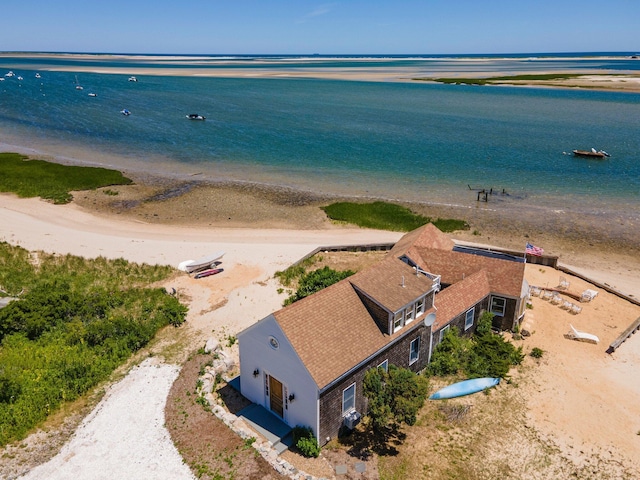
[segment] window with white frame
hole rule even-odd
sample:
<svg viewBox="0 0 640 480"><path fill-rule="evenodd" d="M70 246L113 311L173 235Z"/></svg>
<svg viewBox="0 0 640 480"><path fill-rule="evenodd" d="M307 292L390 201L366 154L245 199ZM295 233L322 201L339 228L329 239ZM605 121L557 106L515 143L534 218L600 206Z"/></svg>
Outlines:
<svg viewBox="0 0 640 480"><path fill-rule="evenodd" d="M404 323L404 310L402 310L396 313L395 312L394 319L393 330L394 332L401 328L403 328L402 327Z"/></svg>
<svg viewBox="0 0 640 480"><path fill-rule="evenodd" d="M446 331L448 331L450 327L450 325L446 325L443 329L440 330L440 335L439 342L442 342L446 333Z"/></svg>
<svg viewBox="0 0 640 480"><path fill-rule="evenodd" d="M414 320L415 316L415 305L413 304L405 309L405 324L407 324Z"/></svg>
<svg viewBox="0 0 640 480"><path fill-rule="evenodd" d="M421 298L416 302L416 317L420 316L421 314L425 312L425 297Z"/></svg>
<svg viewBox="0 0 640 480"><path fill-rule="evenodd" d="M475 307L470 309L466 312L465 319L465 328L464 326L465 331L469 329L473 325L474 321L474 315Z"/></svg>
<svg viewBox="0 0 640 480"><path fill-rule="evenodd" d="M354 383L348 387L343 391L342 406L342 414L345 415L354 410L355 410L355 404L356 384Z"/></svg>
<svg viewBox="0 0 640 480"><path fill-rule="evenodd" d="M386 373L388 370L388 360L386 360L384 361L378 365L378 368L382 368Z"/></svg>
<svg viewBox="0 0 640 480"><path fill-rule="evenodd" d="M410 345L410 352L409 365L410 365L414 363L418 360L419 356L420 342L420 337L418 337L412 341Z"/></svg>
<svg viewBox="0 0 640 480"><path fill-rule="evenodd" d="M506 299L499 297L492 296L490 304L490 312L496 315L500 316L504 316L506 303Z"/></svg>

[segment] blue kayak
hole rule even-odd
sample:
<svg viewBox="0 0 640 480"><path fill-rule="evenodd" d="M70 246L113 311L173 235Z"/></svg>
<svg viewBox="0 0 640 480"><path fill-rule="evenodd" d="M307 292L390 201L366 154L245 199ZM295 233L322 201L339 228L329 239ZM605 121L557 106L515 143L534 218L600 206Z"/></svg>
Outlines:
<svg viewBox="0 0 640 480"><path fill-rule="evenodd" d="M434 400L439 399L445 399L458 397L476 393L495 386L499 384L500 378L485 377L483 378L476 378L463 381L450 385L439 390L428 398Z"/></svg>

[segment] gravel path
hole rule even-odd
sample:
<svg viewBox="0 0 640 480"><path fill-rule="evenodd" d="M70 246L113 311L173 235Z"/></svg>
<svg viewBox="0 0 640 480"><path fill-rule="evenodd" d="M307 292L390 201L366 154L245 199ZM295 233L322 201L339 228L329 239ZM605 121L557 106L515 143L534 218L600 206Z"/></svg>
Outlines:
<svg viewBox="0 0 640 480"><path fill-rule="evenodd" d="M123 380L112 386L95 410L84 420L71 439L53 459L37 467L21 478L29 480L62 480L77 479L87 480L116 479L195 480L190 470L183 462L164 425L164 408L168 392L178 373L178 367L159 363L154 359L147 359L140 365L134 368Z"/></svg>

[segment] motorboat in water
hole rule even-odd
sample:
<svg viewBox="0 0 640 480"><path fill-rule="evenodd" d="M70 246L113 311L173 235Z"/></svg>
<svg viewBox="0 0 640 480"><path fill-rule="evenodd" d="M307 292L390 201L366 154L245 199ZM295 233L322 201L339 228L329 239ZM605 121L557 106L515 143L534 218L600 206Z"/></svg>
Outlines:
<svg viewBox="0 0 640 480"><path fill-rule="evenodd" d="M592 158L603 158L611 156L606 152L602 150L597 150L594 148L589 149L591 150L573 150L573 154L576 156Z"/></svg>
<svg viewBox="0 0 640 480"><path fill-rule="evenodd" d="M185 116L191 120L206 120L206 117L202 115L198 114L190 114Z"/></svg>
<svg viewBox="0 0 640 480"><path fill-rule="evenodd" d="M136 82L138 81L136 77L134 76L130 76L128 79L129 82Z"/></svg>
<svg viewBox="0 0 640 480"><path fill-rule="evenodd" d="M129 116L131 113L128 109L124 109L119 112L125 116Z"/></svg>
<svg viewBox="0 0 640 480"><path fill-rule="evenodd" d="M95 93L88 93L88 96L92 97L96 97L98 95Z"/></svg>
<svg viewBox="0 0 640 480"><path fill-rule="evenodd" d="M41 75L38 73L36 73L35 76L35 78L41 78Z"/></svg>

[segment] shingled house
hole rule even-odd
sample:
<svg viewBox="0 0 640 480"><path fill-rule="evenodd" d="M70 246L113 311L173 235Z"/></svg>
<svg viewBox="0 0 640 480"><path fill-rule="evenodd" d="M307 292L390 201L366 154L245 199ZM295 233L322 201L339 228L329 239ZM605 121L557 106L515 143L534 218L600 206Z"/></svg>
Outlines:
<svg viewBox="0 0 640 480"><path fill-rule="evenodd" d="M365 373L372 367L394 365L418 372L428 364L433 349L447 329L456 326L460 332L471 334L482 311L489 310L496 314L495 326L511 329L522 318L528 288L524 279L524 263L457 251L454 243L434 226L429 224L405 235L381 262L308 297L271 314L239 334L241 392L244 396L267 409L291 426L310 426L322 446L344 428L353 428L367 408L362 385Z"/></svg>

